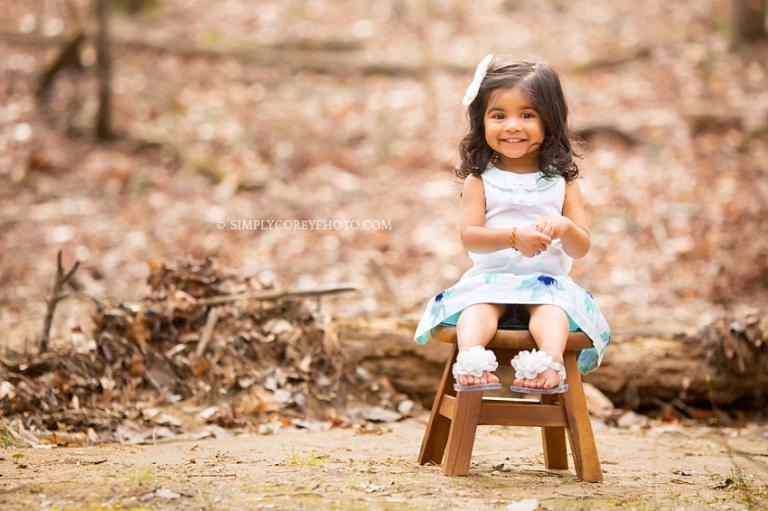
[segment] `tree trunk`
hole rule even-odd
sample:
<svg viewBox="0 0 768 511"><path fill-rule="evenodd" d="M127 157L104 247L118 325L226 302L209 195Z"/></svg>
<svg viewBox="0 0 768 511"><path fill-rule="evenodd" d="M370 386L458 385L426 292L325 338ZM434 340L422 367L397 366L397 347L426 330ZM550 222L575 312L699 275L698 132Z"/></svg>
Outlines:
<svg viewBox="0 0 768 511"><path fill-rule="evenodd" d="M95 131L96 138L100 140L110 139L113 135L111 125L111 60L109 38L109 0L96 0L95 4L97 13L98 29L96 41L97 61L98 92L99 100Z"/></svg>
<svg viewBox="0 0 768 511"><path fill-rule="evenodd" d="M765 25L766 17L766 0L732 0L732 20L733 42L736 44L750 44L768 38Z"/></svg>

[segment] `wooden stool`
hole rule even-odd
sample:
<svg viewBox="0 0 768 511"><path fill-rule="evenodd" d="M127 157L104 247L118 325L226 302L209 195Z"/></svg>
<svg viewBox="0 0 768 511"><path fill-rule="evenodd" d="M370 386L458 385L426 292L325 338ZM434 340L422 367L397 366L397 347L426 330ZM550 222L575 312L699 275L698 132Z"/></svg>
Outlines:
<svg viewBox="0 0 768 511"><path fill-rule="evenodd" d="M477 425L504 425L541 427L545 466L549 469L568 469L565 434L567 430L577 477L587 481L602 481L603 477L577 363L578 350L593 346L584 333L570 333L563 358L570 390L562 394L548 395L528 395L527 399L501 398L484 398L481 391L456 392L453 388L452 366L456 361L458 352L455 327L439 326L433 330L431 339L452 344L451 354L446 363L441 381L437 391L419 455L419 464L433 463L441 464L444 454L443 473L450 476L468 474ZM501 366L508 363L517 352L536 348L535 342L527 330L499 330L486 348L494 352Z"/></svg>

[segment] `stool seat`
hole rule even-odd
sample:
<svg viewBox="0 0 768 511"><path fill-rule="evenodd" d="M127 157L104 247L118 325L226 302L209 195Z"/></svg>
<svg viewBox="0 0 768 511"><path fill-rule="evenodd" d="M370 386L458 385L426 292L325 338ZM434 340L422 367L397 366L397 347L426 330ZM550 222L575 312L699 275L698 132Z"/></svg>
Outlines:
<svg viewBox="0 0 768 511"><path fill-rule="evenodd" d="M533 338L528 330L507 330L499 329L486 348L495 348L521 350L529 350L537 347ZM452 343L456 342L456 332L455 327L449 326L437 326L431 331L430 340L446 343ZM566 350L579 350L589 348L593 346L588 337L582 332L575 332L569 334L566 346Z"/></svg>
<svg viewBox="0 0 768 511"><path fill-rule="evenodd" d="M471 391L455 392L452 368L458 354L455 327L440 325L431 331L430 340L453 344L436 394L419 455L419 464L432 463L443 464L443 474L451 476L468 474L477 425L501 425L541 427L545 467L551 469L568 469L565 436L567 431L577 478L587 481L603 481L603 476L591 426L577 361L579 351L593 346L588 337L583 332L573 332L569 334L564 355L569 390L563 394L545 395L526 394L526 399L483 397L483 391ZM536 348L535 342L528 330L507 330L500 328L486 347L496 354L497 360L507 362L520 351Z"/></svg>

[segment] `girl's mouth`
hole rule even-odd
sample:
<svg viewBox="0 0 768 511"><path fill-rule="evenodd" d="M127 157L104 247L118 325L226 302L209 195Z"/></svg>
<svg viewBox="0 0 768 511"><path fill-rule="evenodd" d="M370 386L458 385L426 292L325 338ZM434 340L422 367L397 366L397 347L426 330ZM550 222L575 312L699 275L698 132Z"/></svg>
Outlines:
<svg viewBox="0 0 768 511"><path fill-rule="evenodd" d="M527 139L519 138L508 138L506 139L501 139L502 142L511 143L516 143L525 142L526 140Z"/></svg>

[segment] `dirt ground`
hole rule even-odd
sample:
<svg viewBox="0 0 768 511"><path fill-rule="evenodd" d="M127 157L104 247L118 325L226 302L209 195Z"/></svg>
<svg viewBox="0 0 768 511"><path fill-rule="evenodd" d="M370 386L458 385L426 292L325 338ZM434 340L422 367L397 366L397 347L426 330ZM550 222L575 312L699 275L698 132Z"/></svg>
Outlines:
<svg viewBox="0 0 768 511"><path fill-rule="evenodd" d="M439 466L417 466L416 459L427 415L386 426L373 433L341 428L327 431L285 430L273 435L238 434L226 438L161 442L149 445L105 445L79 448L25 449L6 448L0 451L0 508L5 510L50 509L62 510L171 509L271 509L275 510L326 509L438 510L482 509L505 510L510 503L526 498L538 499L543 510L596 509L768 509L768 423L737 429L659 425L635 431L593 423L606 479L603 483L578 482L572 468L567 471L545 470L538 430L495 426L479 428L469 477L443 477Z"/></svg>

